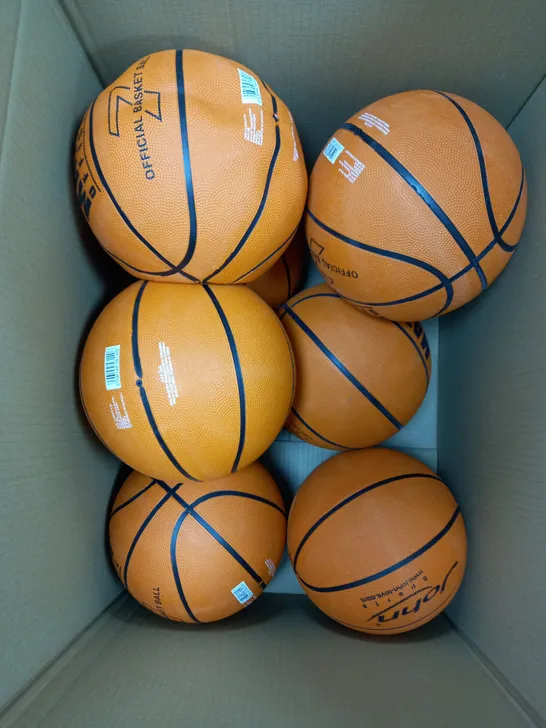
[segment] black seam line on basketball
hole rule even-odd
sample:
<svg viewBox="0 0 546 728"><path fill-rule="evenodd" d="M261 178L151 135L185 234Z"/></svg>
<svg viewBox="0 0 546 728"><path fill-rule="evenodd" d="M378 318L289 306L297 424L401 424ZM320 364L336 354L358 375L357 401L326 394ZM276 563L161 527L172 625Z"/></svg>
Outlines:
<svg viewBox="0 0 546 728"><path fill-rule="evenodd" d="M189 143L184 76L183 63L183 51L177 50L175 54L175 59L177 86L177 90L180 125L186 192L190 225L188 244L187 250L182 260L175 268L173 272L181 272L191 260L195 252L197 239L197 222L195 200Z"/></svg>
<svg viewBox="0 0 546 728"><path fill-rule="evenodd" d="M393 605L387 607L380 611L375 613L366 620L369 622L386 612L397 607L407 601L414 598L418 594L424 591L429 591L436 587L426 586L414 591L413 591L404 598L397 602ZM356 626L346 623L342 623L348 626Z"/></svg>
<svg viewBox="0 0 546 728"><path fill-rule="evenodd" d="M138 530L132 542L126 557L123 574L123 582L126 588L128 588L128 570L131 559L135 549L142 535L151 521L157 513L169 499L175 495L177 489L183 484L177 484L173 489L169 489L169 491L152 509Z"/></svg>
<svg viewBox="0 0 546 728"><path fill-rule="evenodd" d="M221 536L202 516L190 508L190 512L193 518L229 553L245 570L258 585L261 589L265 588L266 584L262 578L231 545L228 541Z"/></svg>
<svg viewBox="0 0 546 728"><path fill-rule="evenodd" d="M190 512L186 510L177 518L171 534L170 545L170 556L172 573L180 599L187 613L194 622L199 623L200 622L192 611L190 607L182 586L178 566L176 550L177 539L182 525L184 521Z"/></svg>
<svg viewBox="0 0 546 728"><path fill-rule="evenodd" d="M288 348L289 353L291 362L292 376L292 390L291 394L290 403L292 403L294 399L296 382L296 367L294 355L291 343L287 333L282 323L282 315L278 313L279 324Z"/></svg>
<svg viewBox="0 0 546 728"><path fill-rule="evenodd" d="M310 584L305 581L298 575L298 577L304 586L313 591L320 593L329 593L343 591L364 585L372 582L389 575L418 558L439 542L449 531L452 527L460 514L460 508L457 507L447 524L443 527L441 531L422 547L404 559L381 571L359 580L339 585L328 587L318 587Z"/></svg>
<svg viewBox="0 0 546 728"><path fill-rule="evenodd" d="M294 236L298 228L299 223L287 239L283 241L283 243L270 254L251 269L237 278L233 283L235 284L237 283L263 265L272 257L290 243Z"/></svg>
<svg viewBox="0 0 546 728"><path fill-rule="evenodd" d="M314 222L331 235L353 246L379 256L407 263L426 271L432 275L440 281L440 285L438 289L445 288L446 296L446 301L438 313L439 314L448 308L452 301L453 297L453 289L449 278L443 274L440 270L429 264L413 257L393 251L385 250L360 242L348 237L329 227L315 216L310 209L307 209L307 214ZM415 298L421 298L424 294L417 294ZM380 304L383 305L395 305L391 303ZM362 305L379 305L363 303ZM409 300L413 300L412 296Z"/></svg>
<svg viewBox="0 0 546 728"><path fill-rule="evenodd" d="M311 427L297 411L293 406L291 409L292 413L307 429L320 439L338 449L343 450L355 450L359 449L340 444L333 441L327 438L312 427Z"/></svg>
<svg viewBox="0 0 546 728"><path fill-rule="evenodd" d="M222 491L215 491L205 494L188 505L193 508L206 501L220 497L227 496L240 497L260 502L273 508L286 517L286 512L282 507L270 500L261 496L243 491L226 490ZM168 490L170 487L163 481L156 481L163 489Z"/></svg>
<svg viewBox="0 0 546 728"><path fill-rule="evenodd" d="M166 271L151 271L138 268L130 264L109 250L105 247L107 253L116 260L137 273L141 273L152 276L163 277L167 277L177 273L195 283L199 283L199 280L195 277L183 271L178 271L174 269L170 269Z"/></svg>
<svg viewBox="0 0 546 728"><path fill-rule="evenodd" d="M190 506L194 508L206 501L220 497L227 496L240 497L256 501L272 507L286 517L286 513L284 509L272 501L261 496L242 491L228 490L223 491L214 491L201 496L191 503Z"/></svg>
<svg viewBox="0 0 546 728"><path fill-rule="evenodd" d="M404 299L394 301L375 303L371 303L359 301L345 297L348 301L366 306L380 307L396 305L420 299L442 289L444 287L440 284L427 290ZM501 235L505 232L511 223L517 211L522 195L524 184L524 171L522 167L522 174L518 196L510 213L506 221L500 230ZM496 246L496 239L493 239L477 257L480 261ZM448 280L452 283L473 269L471 265L468 265ZM514 244L512 252L514 252L519 244Z"/></svg>
<svg viewBox="0 0 546 728"><path fill-rule="evenodd" d="M235 339L227 318L218 299L208 285L203 285L204 289L212 302L219 316L227 337L233 361L237 383L238 390L240 417L240 427L238 448L231 471L232 473L237 470L241 458L245 443L246 435L246 401L243 374Z"/></svg>
<svg viewBox="0 0 546 728"><path fill-rule="evenodd" d="M505 252L511 252L514 247L504 242L498 228L493 209L488 180L484 155L480 140L476 130L468 114L461 105L447 94L440 91L435 92L448 100L457 110L463 118L469 130L472 137L478 159L483 193L489 223L496 242Z"/></svg>
<svg viewBox="0 0 546 728"><path fill-rule="evenodd" d="M428 591L436 589L437 587L428 585L417 590L412 592L402 599L379 611L374 613L367 621L369 622L385 613L395 608L413 598L418 594L424 591ZM459 562L458 559L449 570L444 579L446 584L449 577L453 571L457 566L458 566Z"/></svg>
<svg viewBox="0 0 546 728"><path fill-rule="evenodd" d="M159 272L140 269L130 264L117 255L105 247L105 249L111 257L137 273L141 273L160 277L169 276L178 272L183 276L194 282L198 282L198 279L182 271L177 271L170 268L169 270ZM94 160L97 171L100 175L102 180L103 175L98 163L98 159L94 154ZM90 127L89 137L90 145L92 140L91 133L91 114L89 110L88 114ZM94 179L91 169L87 160L86 154L85 156L92 178ZM173 266L166 258L162 261L168 263L168 265ZM109 188L106 191L111 195ZM161 256L158 253L158 256L161 260ZM85 153L85 143L84 145L84 155ZM94 145L92 148L92 155L93 153Z"/></svg>
<svg viewBox="0 0 546 728"><path fill-rule="evenodd" d="M429 613L418 619L404 625L406 627L416 624L425 619L429 619L435 614L442 610L443 606L452 598L457 589L457 587L451 591L448 596ZM423 591L429 591L436 587L427 586L409 594L406 598L375 614L366 621L369 622L384 613L415 597L415 595ZM384 628L373 628L359 626L337 620L341 624L351 627L355 627L358 629L374 631L391 631L399 628L400 627ZM459 563L459 561L456 561L447 574L445 582L449 576Z"/></svg>
<svg viewBox="0 0 546 728"><path fill-rule="evenodd" d="M292 285L290 272L289 267L283 255L280 259L280 260L283 265L285 272L287 280L288 292L287 299L291 297L292 293Z"/></svg>
<svg viewBox="0 0 546 728"><path fill-rule="evenodd" d="M240 564L261 588L267 586L265 582L245 559L230 545L228 541L221 536L201 515L194 510L193 505L188 503L176 493L172 493L173 498L188 511L188 512L202 527L206 531ZM168 491L172 490L167 484L162 481L157 482L163 488Z"/></svg>
<svg viewBox="0 0 546 728"><path fill-rule="evenodd" d="M102 184L104 188L123 221L126 225L137 238L141 242L158 258L171 268L175 265L164 256L150 243L144 237L135 227L121 207L111 190L102 171L98 158L94 143L93 124L93 115L96 99L91 106L89 121L89 138L92 156L94 164Z"/></svg>
<svg viewBox="0 0 546 728"><path fill-rule="evenodd" d="M89 163L85 146L85 137L86 133L85 128L85 122L82 126L82 145L84 157L85 161L91 177L95 185L99 192L103 192L100 186L96 180L91 167ZM89 110L87 114L89 121Z"/></svg>
<svg viewBox="0 0 546 728"><path fill-rule="evenodd" d="M423 201L442 224L457 244L478 275L483 290L488 286L486 275L481 268L474 252L459 230L443 209L421 183L382 145L354 124L344 123L341 128L349 131L363 141L379 155L414 191Z"/></svg>
<svg viewBox="0 0 546 728"><path fill-rule="evenodd" d="M110 515L110 519L117 513L129 505L150 489L154 485L158 482L153 478L150 483L139 491L134 495L124 502L112 510Z"/></svg>
<svg viewBox="0 0 546 728"><path fill-rule="evenodd" d="M413 626L425 620L431 620L433 616L437 615L444 607L454 596L454 591L452 591L446 598L435 607L432 611L416 620L404 624L404 627L408 627ZM372 632L378 632L393 631L399 629L399 627L388 627L380 628L366 627L365 630Z"/></svg>
<svg viewBox="0 0 546 728"><path fill-rule="evenodd" d="M519 190L518 191L518 195L515 203L506 222L500 230L499 233L502 237L502 235L510 224L520 204L523 192L526 175L522 165L522 171ZM519 242L512 245L504 242L504 248L505 252L514 252L518 246ZM494 245L495 240L489 245Z"/></svg>
<svg viewBox="0 0 546 728"><path fill-rule="evenodd" d="M331 516L346 505L371 491L383 486L403 480L418 478L432 479L441 482L440 478L434 474L422 473L409 473L384 479L371 484L350 495L341 501L328 511L315 522L303 537L295 553L293 562L294 570L296 570L298 557L303 547L312 534L317 530L319 526L327 520Z"/></svg>
<svg viewBox="0 0 546 728"><path fill-rule="evenodd" d="M429 370L425 358L421 349L419 345L415 340L404 327L403 325L398 322L393 321L394 325L399 329L410 342L418 354L419 357L422 362L425 371L427 386L428 388L429 380ZM424 341L426 341L428 347L428 341L426 335L423 330Z"/></svg>
<svg viewBox="0 0 546 728"><path fill-rule="evenodd" d="M192 476L180 465L168 446L160 432L152 412L145 388L142 380L143 376L143 372L140 357L138 342L138 318L140 306L144 290L148 284L145 280L140 287L135 300L132 317L132 331L131 335L133 363L137 379L136 384L139 390L141 400L150 426L158 443L169 460L176 469L185 477L193 481L198 480Z"/></svg>
<svg viewBox="0 0 546 728"><path fill-rule="evenodd" d="M358 380L343 363L322 341L312 330L290 307L286 307L286 312L331 362L376 409L399 431L403 426L385 406Z"/></svg>
<svg viewBox="0 0 546 728"><path fill-rule="evenodd" d="M429 591L435 588L434 586L425 586L410 593L405 597L394 604L386 607L378 612L374 613L374 614L366 620L369 622L388 611L395 608L413 598L418 594L424 591Z"/></svg>
<svg viewBox="0 0 546 728"><path fill-rule="evenodd" d="M425 620L429 620L443 609L444 605L452 599L455 592L451 592L445 599L430 612L422 617L409 623L405 623L402 627L406 628L415 625ZM373 628L368 626L364 627L347 623L337 619L334 620L344 626L356 628L358 630L369 632L375 632L382 633L388 631L392 631L400 629L400 626L394 627Z"/></svg>
<svg viewBox="0 0 546 728"><path fill-rule="evenodd" d="M268 92L269 93L273 96L273 92L272 91L266 82L260 77L258 77L259 80Z"/></svg>
<svg viewBox="0 0 546 728"><path fill-rule="evenodd" d="M303 302L314 298L321 297L340 298L339 294L333 292L331 293L318 293L310 295L304 297L299 299L291 304L292 309L293 308Z"/></svg>
<svg viewBox="0 0 546 728"><path fill-rule="evenodd" d="M136 376L140 379L142 378L142 370L138 342L138 316L143 293L147 285L147 282L143 282L138 290L133 307L131 338L133 362Z"/></svg>
<svg viewBox="0 0 546 728"><path fill-rule="evenodd" d="M275 96L268 90L272 98L273 110L273 117L275 120L275 146L269 167L262 197L258 209L245 233L230 255L226 259L216 270L204 279L204 283L209 282L229 265L238 254L243 247L250 236L262 215L266 203L273 174L277 159L279 155L281 144L281 140L279 124L277 117L277 102Z"/></svg>

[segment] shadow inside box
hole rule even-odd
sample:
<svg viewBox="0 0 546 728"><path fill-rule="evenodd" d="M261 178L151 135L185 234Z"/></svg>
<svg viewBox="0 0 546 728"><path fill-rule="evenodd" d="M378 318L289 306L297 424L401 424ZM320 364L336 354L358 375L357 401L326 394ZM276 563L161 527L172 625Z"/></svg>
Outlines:
<svg viewBox="0 0 546 728"><path fill-rule="evenodd" d="M131 622L136 623L140 626L155 631L163 631L190 632L205 630L209 632L230 632L237 631L272 621L288 610L301 609L303 602L308 600L301 595L285 595L268 593L260 596L255 602L239 612L225 619L213 622L196 624L179 622L163 618L147 609L131 598L137 607L131 618Z"/></svg>
<svg viewBox="0 0 546 728"><path fill-rule="evenodd" d="M266 593L257 599L255 603L228 618L215 622L196 624L177 622L162 618L132 600L137 606L130 619L132 623L154 632L199 633L228 633L251 629L281 618L285 621L290 618L291 613L296 625L301 623L302 618L311 625L347 640L376 645L381 645L382 649L397 648L401 646L433 641L453 631L448 619L440 615L428 623L412 631L400 634L384 634L378 635L365 633L342 625L326 615L303 594L282 594ZM124 616L115 617L125 622Z"/></svg>
<svg viewBox="0 0 546 728"><path fill-rule="evenodd" d="M452 631L452 627L447 619L440 614L428 623L408 632L399 634L390 634L386 632L382 634L372 634L359 631L346 626L329 617L311 602L308 598L304 598L300 607L306 614L308 618L329 631L349 639L388 646L397 645L411 644L433 640Z"/></svg>

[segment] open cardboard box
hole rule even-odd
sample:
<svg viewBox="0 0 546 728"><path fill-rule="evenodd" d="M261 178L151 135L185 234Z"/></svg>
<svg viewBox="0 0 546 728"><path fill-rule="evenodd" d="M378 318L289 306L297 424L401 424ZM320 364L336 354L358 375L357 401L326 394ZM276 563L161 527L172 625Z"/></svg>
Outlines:
<svg viewBox="0 0 546 728"><path fill-rule="evenodd" d="M348 726L458 728L510 728L544 724L546 717L546 327L544 313L546 262L546 80L546 6L542 0L280 0L276 3L259 0L2 0L0 7L0 355L1 401L0 571L0 725L30 728L238 727L289 728ZM415 632L393 638L368 637L341 628L321 614L301 593L287 563L258 603L231 620L202 628L164 622L126 597L108 562L104 544L106 508L119 466L92 435L81 412L76 388L76 365L83 336L100 308L125 282L88 234L74 199L71 166L72 142L80 118L92 98L136 59L154 50L185 47L201 49L239 60L262 74L293 111L310 167L329 135L352 113L377 98L409 88L439 88L461 94L483 105L508 127L519 148L528 175L529 211L521 248L498 282L475 302L444 319L427 323L435 374L425 405L411 423L390 442L438 468L461 504L469 533L469 566L464 584L447 614ZM330 452L312 448L283 432L264 459L287 494Z"/></svg>

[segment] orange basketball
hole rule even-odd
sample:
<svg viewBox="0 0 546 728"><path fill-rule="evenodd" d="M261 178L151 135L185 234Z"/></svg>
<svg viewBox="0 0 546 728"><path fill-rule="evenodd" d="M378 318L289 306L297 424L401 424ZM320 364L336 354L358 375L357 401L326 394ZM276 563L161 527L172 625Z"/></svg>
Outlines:
<svg viewBox="0 0 546 728"><path fill-rule="evenodd" d="M294 374L291 349L283 328L273 311L255 294L244 286L174 286L158 283L135 282L110 302L94 324L84 348L80 376L82 401L89 420L106 446L124 462L149 476L164 480L212 480L249 465L269 447L282 427L289 411L293 395Z"/></svg>
<svg viewBox="0 0 546 728"><path fill-rule="evenodd" d="M396 94L371 104L343 124L319 156L311 177L306 230L312 256L335 290L352 303L393 320L416 321L452 311L473 299L497 278L515 251L525 222L527 195L525 176L518 151L505 129L486 111L474 103L453 94L422 90Z"/></svg>
<svg viewBox="0 0 546 728"><path fill-rule="evenodd" d="M289 243L302 217L307 191L307 176L297 131L288 108L257 75L239 63L196 50L155 52L139 60L99 95L84 116L76 139L75 170L77 197L93 231L105 250L135 277L158 281L231 283L252 280L273 264Z"/></svg>
<svg viewBox="0 0 546 728"><path fill-rule="evenodd" d="M430 352L425 334L420 324L397 323L363 313L343 300L324 283L297 294L282 307L280 317L292 344L298 374L293 405L286 425L289 430L311 444L330 449L353 449L375 445L393 435L410 420L421 404L427 391L431 369Z"/></svg>
<svg viewBox="0 0 546 728"><path fill-rule="evenodd" d="M460 586L466 563L466 533L460 510L450 491L430 469L412 457L397 451L379 448L339 454L323 463L308 477L295 497L289 516L288 529L288 549L296 575L310 599L331 618L353 629L380 635L388 635L409 631L426 623L446 608Z"/></svg>
<svg viewBox="0 0 546 728"><path fill-rule="evenodd" d="M147 608L163 617L182 622L201 623L219 620L234 614L253 602L272 578L281 559L285 545L286 523L283 501L274 480L262 465L255 463L240 471L213 482L199 483L184 482L170 485L133 471L117 494L110 516L109 531L113 562L121 580L130 593Z"/></svg>
<svg viewBox="0 0 546 728"><path fill-rule="evenodd" d="M298 232L286 251L276 263L258 278L247 285L274 309L276 309L288 300L296 291L301 280L304 262L304 251L303 236Z"/></svg>

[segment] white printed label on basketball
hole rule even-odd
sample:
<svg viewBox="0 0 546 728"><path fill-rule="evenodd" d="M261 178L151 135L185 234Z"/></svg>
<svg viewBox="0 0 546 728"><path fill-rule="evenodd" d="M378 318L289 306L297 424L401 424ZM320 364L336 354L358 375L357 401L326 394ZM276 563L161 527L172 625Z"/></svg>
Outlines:
<svg viewBox="0 0 546 728"><path fill-rule="evenodd" d="M344 150L344 146L334 137L333 137L325 148L323 152L324 156L333 164L335 163L339 156Z"/></svg>
<svg viewBox="0 0 546 728"><path fill-rule="evenodd" d="M344 150L345 157L340 159L338 171L353 184L365 168L365 165L347 149Z"/></svg>
<svg viewBox="0 0 546 728"><path fill-rule="evenodd" d="M270 559L265 559L265 564L271 577L273 577L274 576L276 572L276 568L274 562Z"/></svg>
<svg viewBox="0 0 546 728"><path fill-rule="evenodd" d="M235 587L231 591L240 604L245 604L254 597L253 593L244 581L242 581Z"/></svg>
<svg viewBox="0 0 546 728"><path fill-rule="evenodd" d="M250 74L238 68L242 103L250 103L262 106L262 100L260 88L257 80Z"/></svg>
<svg viewBox="0 0 546 728"><path fill-rule="evenodd" d="M121 389L120 368L120 345L119 345L105 347L104 358L104 369L105 385L107 391Z"/></svg>
<svg viewBox="0 0 546 728"><path fill-rule="evenodd" d="M131 429L132 425L126 406L122 392L119 394L120 402L118 403L113 394L109 405L110 411L117 429L122 430Z"/></svg>
<svg viewBox="0 0 546 728"><path fill-rule="evenodd" d="M250 107L243 116L244 120L244 139L254 144L261 146L263 145L264 121L263 109L260 109L260 116L259 127L258 124L258 119Z"/></svg>
<svg viewBox="0 0 546 728"><path fill-rule="evenodd" d="M365 126L369 128L375 127L384 135L388 135L390 131L390 126L388 123L376 116L367 112L362 114L358 118L363 121Z"/></svg>
<svg viewBox="0 0 546 728"><path fill-rule="evenodd" d="M294 120L290 112L289 114L291 123L291 130L293 141L293 161L297 161L299 158L299 154L296 140Z"/></svg>
<svg viewBox="0 0 546 728"><path fill-rule="evenodd" d="M161 364L158 368L158 374L160 381L164 383L170 407L175 405L179 395L175 378L170 349L163 340L158 343Z"/></svg>

